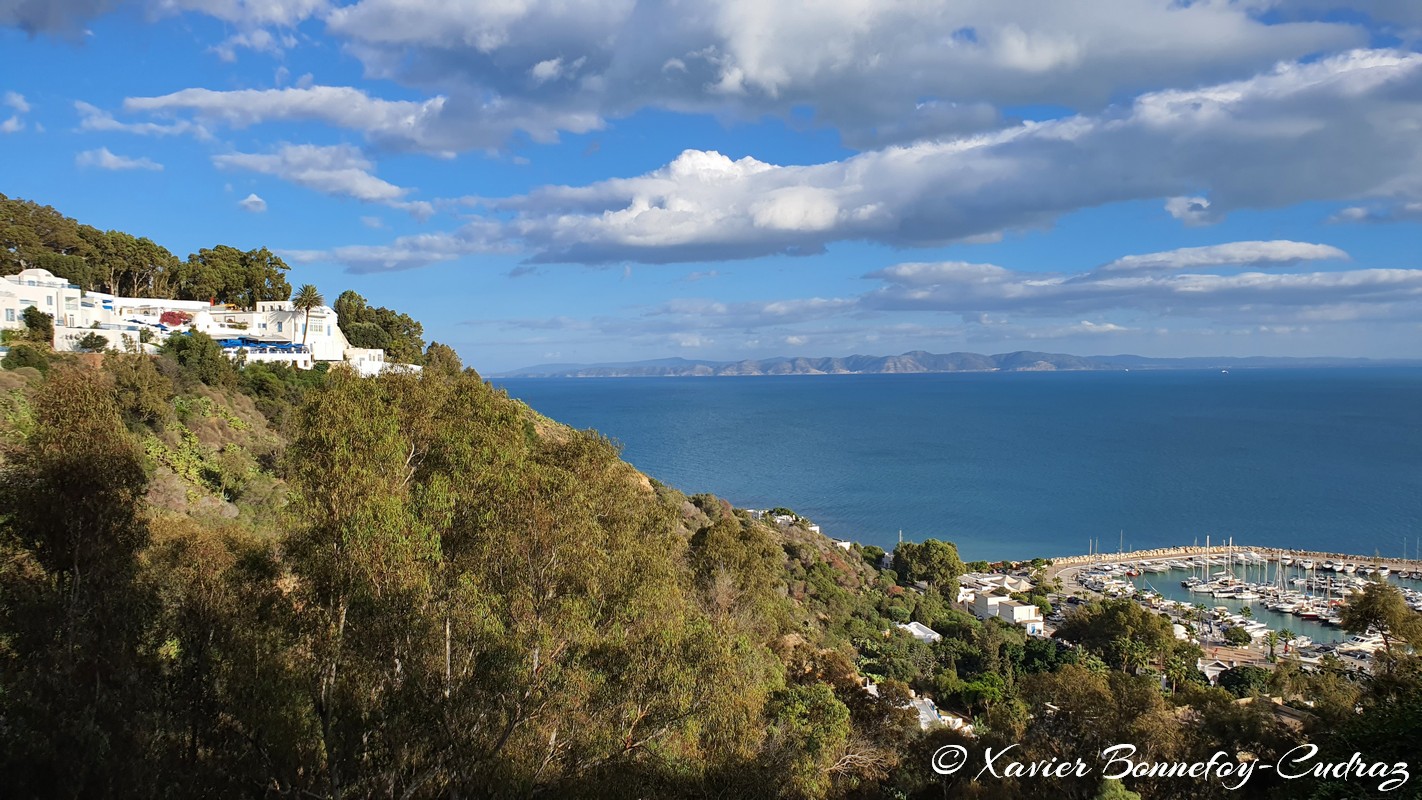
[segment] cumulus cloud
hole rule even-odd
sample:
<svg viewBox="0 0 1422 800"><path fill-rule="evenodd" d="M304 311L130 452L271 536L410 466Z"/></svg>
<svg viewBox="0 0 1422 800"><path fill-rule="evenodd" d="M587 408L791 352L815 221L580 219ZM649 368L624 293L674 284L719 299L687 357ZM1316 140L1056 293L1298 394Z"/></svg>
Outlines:
<svg viewBox="0 0 1422 800"><path fill-rule="evenodd" d="M1153 92L1108 113L1017 126L982 135L868 151L841 161L805 166L783 166L691 149L663 168L637 177L611 179L579 187L551 186L491 203L495 210L514 215L505 232L533 249L535 261L595 263L630 261L658 263L817 253L834 241L865 240L901 247L940 245L1044 225L1066 212L1115 202L1162 197L1192 197L1191 190L1207 189L1211 215L1241 208L1273 208L1326 198L1422 196L1422 140L1411 134L1422 122L1422 54L1359 50L1315 62L1285 64L1254 78L1192 90Z"/></svg>
<svg viewBox="0 0 1422 800"><path fill-rule="evenodd" d="M531 101L546 108L573 103L599 117L620 116L647 106L755 118L808 106L858 145L996 127L1002 107L1063 102L1098 109L1113 97L1160 85L1192 85L1262 68L1276 61L1367 43L1364 30L1344 23L1307 21L1265 24L1248 4L1169 2L1165 0L1034 0L1005 4L991 0L966 0L949 4L899 0L871 3L848 0L803 4L736 0L686 6L615 0L520 0L508 3L412 3L405 0L364 0L332 10L326 23L373 72L414 85L450 86L459 95ZM573 81L554 81L571 64Z"/></svg>
<svg viewBox="0 0 1422 800"><path fill-rule="evenodd" d="M19 114L24 114L30 111L31 107L23 95L13 91L6 91L0 99L0 103L12 109Z"/></svg>
<svg viewBox="0 0 1422 800"><path fill-rule="evenodd" d="M250 193L247 197L237 203L243 209L252 213L264 213L267 209L267 204L265 200L254 193Z"/></svg>
<svg viewBox="0 0 1422 800"><path fill-rule="evenodd" d="M501 146L517 132L539 141L602 128L608 121L649 107L754 120L811 110L817 123L834 126L851 146L865 147L996 129L1014 107L1063 104L1094 113L1114 99L1162 85L1198 85L1256 71L1276 62L1368 44L1364 27L1334 20L1260 21L1252 3L1183 3L1166 0L1029 0L1008 4L987 0L932 4L911 0L822 2L809 13L799 4L730 0L687 7L626 0L517 0L505 3L368 0L328 9L318 0L235 2L228 0L159 0L161 8L201 10L243 28L215 51L229 58L237 45L271 50L280 42L267 28L318 15L372 75L438 94L425 102L437 104L412 131L395 131L375 120L361 131L410 149L447 153ZM169 109L220 104L234 117L345 119L309 95L271 104L244 90L204 99L182 92L162 98Z"/></svg>
<svg viewBox="0 0 1422 800"><path fill-rule="evenodd" d="M163 165L145 157L131 158L114 154L105 147L84 151L77 154L75 160L76 165L82 167L90 167L107 170L132 170L136 169L158 171L163 170Z"/></svg>
<svg viewBox="0 0 1422 800"><path fill-rule="evenodd" d="M433 206L428 202L403 200L410 190L380 179L370 172L374 165L358 148L346 144L330 146L284 144L270 154L233 153L214 156L212 160L218 167L249 170L273 176L328 195L348 197L367 202L378 203L410 211L417 216L426 217L433 213Z"/></svg>

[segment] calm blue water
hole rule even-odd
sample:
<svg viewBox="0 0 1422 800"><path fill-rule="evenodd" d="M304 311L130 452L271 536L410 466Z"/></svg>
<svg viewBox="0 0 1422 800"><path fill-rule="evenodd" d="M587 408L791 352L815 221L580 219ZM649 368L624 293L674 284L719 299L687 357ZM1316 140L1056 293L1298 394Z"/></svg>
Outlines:
<svg viewBox="0 0 1422 800"><path fill-rule="evenodd" d="M541 412L575 427L594 428L624 445L624 457L655 478L690 493L713 492L742 507L787 506L820 523L827 534L890 547L901 529L906 539L943 538L957 542L965 559L992 559L1085 553L1092 538L1114 551L1123 532L1127 549L1185 544L1232 535L1238 543L1392 556L1415 553L1422 533L1422 368L1377 369L1031 373L697 378L507 380L499 384Z"/></svg>

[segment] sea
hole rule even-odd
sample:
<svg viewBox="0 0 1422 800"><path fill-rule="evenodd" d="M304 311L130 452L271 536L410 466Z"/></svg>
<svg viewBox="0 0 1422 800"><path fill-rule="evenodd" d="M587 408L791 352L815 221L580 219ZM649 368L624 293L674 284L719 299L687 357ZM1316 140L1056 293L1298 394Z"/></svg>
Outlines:
<svg viewBox="0 0 1422 800"><path fill-rule="evenodd" d="M898 540L952 540L966 561L1044 557L1220 542L1389 557L1415 557L1422 548L1422 367L1338 369L1270 369L974 373L676 378L510 379L494 383L545 415L575 427L594 429L621 444L624 458L646 473L689 494L708 491L746 508L788 507L818 524L827 535L891 549Z"/></svg>

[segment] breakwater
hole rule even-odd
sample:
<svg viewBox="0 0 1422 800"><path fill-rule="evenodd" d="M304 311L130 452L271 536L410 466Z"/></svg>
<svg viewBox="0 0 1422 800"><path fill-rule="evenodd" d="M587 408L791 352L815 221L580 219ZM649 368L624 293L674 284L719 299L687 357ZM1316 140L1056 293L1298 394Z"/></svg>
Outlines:
<svg viewBox="0 0 1422 800"><path fill-rule="evenodd" d="M1132 551L1123 553L1104 553L1070 556L1052 559L1053 567L1066 567L1097 563L1121 563L1196 556L1222 556L1231 553L1250 552L1274 561L1285 555L1298 560L1330 561L1372 566L1385 565L1391 568L1401 568L1408 571L1422 570L1422 559L1382 558L1384 557L1319 551L1291 550L1269 547L1259 547L1238 544L1218 546L1185 546Z"/></svg>

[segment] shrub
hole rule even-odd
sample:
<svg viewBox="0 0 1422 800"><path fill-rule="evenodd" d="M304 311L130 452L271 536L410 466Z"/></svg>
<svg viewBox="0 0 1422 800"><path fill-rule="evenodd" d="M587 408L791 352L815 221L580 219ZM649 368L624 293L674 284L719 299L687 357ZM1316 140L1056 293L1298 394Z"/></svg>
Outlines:
<svg viewBox="0 0 1422 800"><path fill-rule="evenodd" d="M0 363L6 370L12 370L24 367L30 367L38 370L43 373L47 373L49 366L48 358L43 350L28 344L13 344L8 353Z"/></svg>

